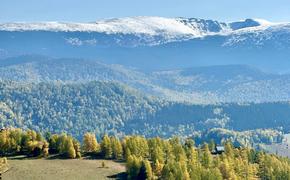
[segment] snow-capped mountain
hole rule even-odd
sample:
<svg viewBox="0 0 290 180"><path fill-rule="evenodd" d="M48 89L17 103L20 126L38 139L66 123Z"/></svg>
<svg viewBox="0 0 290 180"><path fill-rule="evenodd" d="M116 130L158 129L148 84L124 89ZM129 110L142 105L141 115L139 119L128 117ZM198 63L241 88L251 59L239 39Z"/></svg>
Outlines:
<svg viewBox="0 0 290 180"><path fill-rule="evenodd" d="M208 20L193 18L174 18L152 17L131 17L127 18L120 18L104 20L100 20L93 23L76 23L54 22L24 23L26 22L12 23L6 23L0 24L0 31L40 31L63 32L93 32L111 34L126 34L154 36L162 36L166 39L177 39L182 37L193 38L198 38L210 35L227 34L234 33L238 30L252 31L252 27L258 30L277 25L277 24L268 22L264 20L247 19L242 21L227 23L212 20Z"/></svg>
<svg viewBox="0 0 290 180"><path fill-rule="evenodd" d="M26 54L37 54L56 57L72 57L96 59L100 60L106 63L114 63L137 68L145 71L150 70L180 68L187 68L197 66L239 64L247 64L271 71L280 72L290 72L290 23L272 23L264 20L256 19L249 19L233 22L221 22L213 20L206 20L194 18L174 18L152 17L132 17L128 18L121 18L102 20L90 23L67 23L57 22L23 23L4 23L0 24L0 58L9 57Z"/></svg>

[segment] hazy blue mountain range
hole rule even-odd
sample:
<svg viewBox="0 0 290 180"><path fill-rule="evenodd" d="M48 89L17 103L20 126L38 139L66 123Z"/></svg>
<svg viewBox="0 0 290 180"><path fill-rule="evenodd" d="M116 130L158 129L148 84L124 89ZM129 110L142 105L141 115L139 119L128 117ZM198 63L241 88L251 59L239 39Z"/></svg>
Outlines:
<svg viewBox="0 0 290 180"><path fill-rule="evenodd" d="M241 103L248 102L269 102L286 101L290 100L290 75L284 74L282 75L265 72L247 65L226 65L186 68L146 72L120 65L102 63L95 60L91 60L67 58L52 58L41 56L21 56L17 57L4 59L0 61L0 79L16 81L21 83L52 82L60 81L70 83L79 83L93 81L118 82L133 87L146 94L164 98L168 100L183 102L184 101L197 104L205 104L229 102L237 102Z"/></svg>
<svg viewBox="0 0 290 180"><path fill-rule="evenodd" d="M133 17L131 18L126 18L102 20L91 23L71 23L51 22L29 23L6 23L0 24L0 57L4 58L20 55L37 54L61 58L65 57L98 59L103 62L119 64L134 67L142 71L163 70L203 66L237 64L244 64L253 66L271 72L285 73L283 72L289 72L290 23L273 23L262 20L248 19L241 21L225 23L212 20L207 20L192 18L172 18L150 17Z"/></svg>

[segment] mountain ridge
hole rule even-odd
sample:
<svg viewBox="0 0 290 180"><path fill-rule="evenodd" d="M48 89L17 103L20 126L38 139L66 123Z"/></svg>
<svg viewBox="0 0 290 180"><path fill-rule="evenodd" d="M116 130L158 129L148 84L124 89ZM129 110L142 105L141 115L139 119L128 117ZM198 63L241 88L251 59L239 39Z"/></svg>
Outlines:
<svg viewBox="0 0 290 180"><path fill-rule="evenodd" d="M290 23L272 23L265 20L255 19L248 19L232 22L223 22L215 20L202 19L196 18L187 18L183 17L173 18L168 18L153 16L138 16L136 17L115 18L109 19L99 20L95 22L86 23L68 22L56 22L52 21L42 22L20 22L0 23L0 31L56 31L73 32L77 31L82 32L82 31L103 33L114 34L120 33L127 34L139 34L158 35L158 33L164 32L164 35L191 35L196 38L199 37L203 37L209 35L216 35L213 33L227 33L232 32L236 30L245 29L253 27L265 27L286 24Z"/></svg>

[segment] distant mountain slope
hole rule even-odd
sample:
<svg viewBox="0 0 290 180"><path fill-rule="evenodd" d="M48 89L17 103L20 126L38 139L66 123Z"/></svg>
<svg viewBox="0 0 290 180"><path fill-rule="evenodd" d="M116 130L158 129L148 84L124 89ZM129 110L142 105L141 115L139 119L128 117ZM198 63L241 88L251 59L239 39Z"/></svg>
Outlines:
<svg viewBox="0 0 290 180"><path fill-rule="evenodd" d="M207 20L192 18L172 18L150 17L133 17L129 18L102 20L92 23L65 23L53 22L31 23L8 23L0 24L0 58L11 57L18 55L33 54L38 54L55 57L88 58L97 58L106 63L113 63L135 67L143 71L154 70L163 70L175 68L188 68L196 66L239 64L252 65L273 72L290 72L289 54L290 42L290 23L273 23L261 20L249 19L242 21L226 23L212 20Z"/></svg>
<svg viewBox="0 0 290 180"><path fill-rule="evenodd" d="M154 72L153 74L155 83L165 88L188 94L188 99L190 99L190 94L193 93L201 94L209 102L213 101L214 102L267 102L288 101L290 97L289 95L290 91L290 75L281 75L266 73L255 68L244 65L228 65L226 66L216 66L200 67L188 69L173 70Z"/></svg>
<svg viewBox="0 0 290 180"><path fill-rule="evenodd" d="M290 100L290 75L281 75L264 72L250 66L244 65L233 65L215 66L199 67L171 70L164 70L149 72L141 72L136 69L119 65L112 65L99 62L95 60L89 60L69 58L52 58L40 56L22 56L0 60L0 79L5 80L11 80L24 83L37 82L53 82L60 81L70 83L78 83L94 81L94 80L108 82L117 82L125 84L135 88L147 94L168 99L174 101L184 101L199 104L207 104L223 102L269 102L286 101Z"/></svg>
<svg viewBox="0 0 290 180"><path fill-rule="evenodd" d="M95 60L90 60L70 58L50 58L42 56L21 56L17 57L9 58L4 60L0 60L0 79L5 80L10 80L24 83L28 83L35 82L33 83L46 82L53 82L60 81L72 83L77 83L94 81L115 82L123 83L132 86L149 94L158 95L153 89L157 87L156 85L152 84L150 77L143 73L135 70L131 68L127 68L123 66L119 65L110 65L99 62Z"/></svg>

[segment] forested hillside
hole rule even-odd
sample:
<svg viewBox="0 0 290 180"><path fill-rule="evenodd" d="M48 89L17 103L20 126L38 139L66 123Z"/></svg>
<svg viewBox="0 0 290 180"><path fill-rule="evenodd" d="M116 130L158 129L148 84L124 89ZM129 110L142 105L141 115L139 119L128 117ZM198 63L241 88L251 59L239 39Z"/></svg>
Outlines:
<svg viewBox="0 0 290 180"><path fill-rule="evenodd" d="M1 121L6 126L12 126L36 129L36 130L58 132L67 132L73 134L78 137L85 131L89 130L98 133L111 132L115 134L120 132L120 128L125 126L125 123L130 123L130 121L141 122L145 119L149 119L162 105L161 101L155 100L139 94L135 91L119 84L100 82L90 82L92 83L78 84L48 83L33 84L1 83L0 88L1 94L0 98L1 104Z"/></svg>
<svg viewBox="0 0 290 180"><path fill-rule="evenodd" d="M10 82L0 82L0 114L1 124L5 127L15 127L28 128L43 132L48 131L55 133L65 132L75 136L79 139L85 131L90 131L96 133L98 137L104 133L123 136L126 134L139 134L148 137L156 136L167 137L174 135L179 135L183 137L205 137L210 129L215 128L232 129L233 132L220 129L214 139L218 139L218 135L225 134L234 137L244 144L264 142L268 143L281 141L281 132L289 132L290 104L284 103L244 104L194 105L186 103L179 103L162 100L144 95L133 89L121 84L109 82L67 83L56 82L52 83L39 83L33 84ZM255 130L261 129L255 141L251 137L254 132L245 132L238 137L233 131L242 131ZM264 132L264 129L270 129L276 128L276 130ZM274 138L270 139L264 138L264 133L266 137L273 136Z"/></svg>

